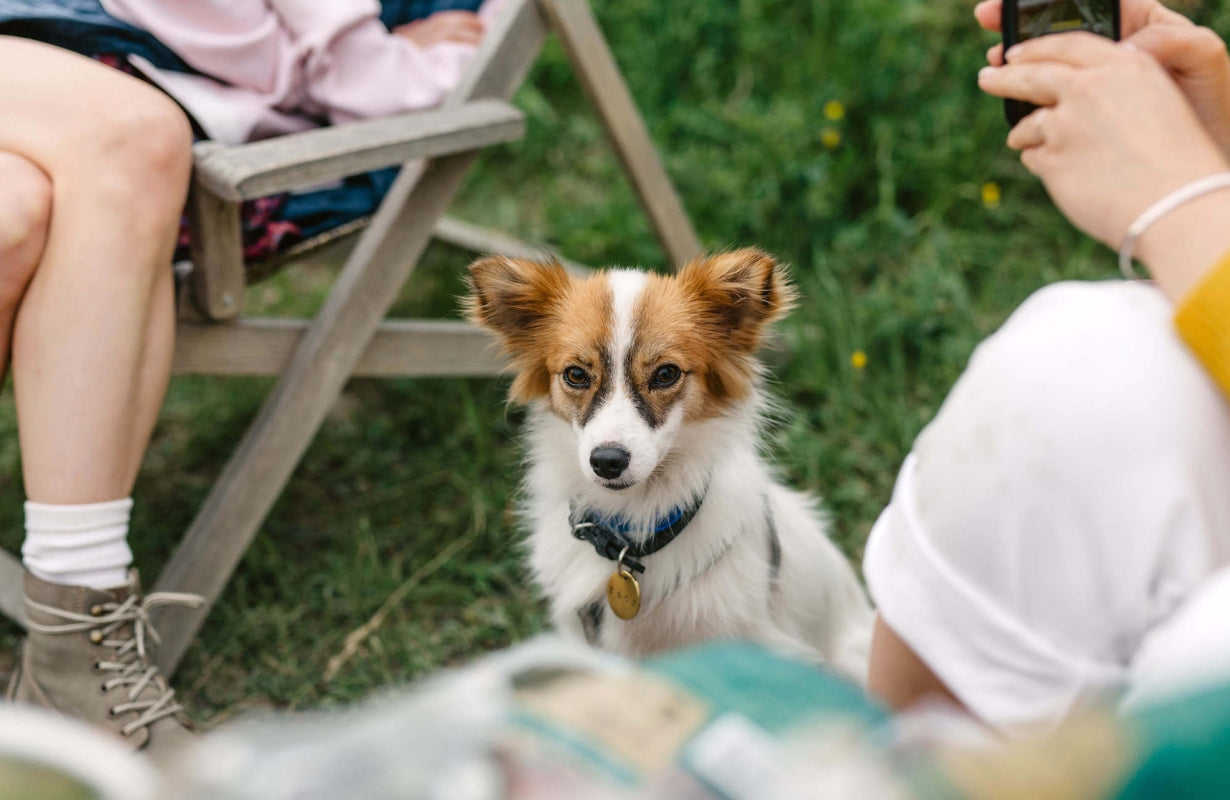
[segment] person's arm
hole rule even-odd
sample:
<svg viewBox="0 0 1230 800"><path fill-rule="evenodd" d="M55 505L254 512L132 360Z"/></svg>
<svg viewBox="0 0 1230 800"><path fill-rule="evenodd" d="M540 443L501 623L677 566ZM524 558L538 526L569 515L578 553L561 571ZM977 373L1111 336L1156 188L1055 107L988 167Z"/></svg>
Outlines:
<svg viewBox="0 0 1230 800"><path fill-rule="evenodd" d="M1017 50L1013 60L1020 79L1061 76L1079 79L1073 113L1038 115L1024 121L1009 143L1023 150L1027 165L1041 176L1059 205L1075 223L1115 248L1130 215L1142 211L1145 200L1158 198L1187 179L1226 169L1226 161L1211 154L1210 141L1225 154L1230 153L1230 62L1224 42L1213 31L1198 26L1154 0L1123 0L1123 30L1128 49L1101 42L1044 37ZM1135 253L1176 307L1176 327L1186 343L1230 399L1230 232L1230 190L1192 200L1161 219L1138 241ZM1137 53L1145 53L1163 68L1187 102L1187 108L1176 107L1153 74L1139 85L1115 80L1116 63L1147 73ZM979 22L990 31L1000 30L1001 0L984 0L974 9ZM997 71L988 78L993 93L1008 90L1013 77ZM1109 99L1111 110L1101 120L1087 113L1096 106L1088 100ZM1005 64L998 44L987 55L994 68ZM1139 123L1121 112L1136 107ZM1140 199L1130 196L1141 187L1147 191ZM1058 93L1045 105L1060 106ZM1164 105L1174 106L1178 113L1166 113ZM1100 174L1084 172L1093 163ZM1193 114L1201 130L1191 124Z"/></svg>
<svg viewBox="0 0 1230 800"><path fill-rule="evenodd" d="M385 116L438 105L459 80L475 46L452 42L421 49L409 37L389 32L378 18L379 7L375 0L353 0L325 2L318 0L268 0L300 45L303 55L302 69L310 102L324 110L332 122Z"/></svg>
<svg viewBox="0 0 1230 800"><path fill-rule="evenodd" d="M902 711L926 702L940 700L958 707L963 707L959 700L904 640L877 613L873 636L867 689L869 694L879 698L895 711Z"/></svg>
<svg viewBox="0 0 1230 800"><path fill-rule="evenodd" d="M104 8L114 16L146 31L165 44L194 68L205 74L230 84L252 90L276 103L293 95L300 51L291 33L264 0L102 0ZM339 0L335 5L340 9L354 8L355 2ZM367 0L359 0L359 7L367 7Z"/></svg>
<svg viewBox="0 0 1230 800"><path fill-rule="evenodd" d="M1216 265L1207 271L1198 285L1181 302L1176 312L1176 325L1182 338L1219 386L1223 394L1230 400L1230 253L1226 253Z"/></svg>
<svg viewBox="0 0 1230 800"><path fill-rule="evenodd" d="M1044 36L1025 42L1010 52L1006 66L984 68L978 79L983 89L994 95L1028 101L1040 107L1009 132L1008 146L1021 151L1022 164L1041 179L1057 206L1074 225L1117 251L1134 221L1155 202L1195 180L1230 170L1227 160L1167 71L1151 56L1125 43L1119 44L1086 32ZM1140 238L1135 254L1148 266L1172 301L1180 299L1198 275L1230 247L1230 231L1224 227L1226 191L1196 199L1164 217Z"/></svg>
<svg viewBox="0 0 1230 800"><path fill-rule="evenodd" d="M993 94L1031 99L1042 107L1020 123L1009 135L1009 145L1022 150L1022 163L1041 178L1058 206L1073 223L1116 250L1132 222L1158 199L1201 177L1230 171L1226 158L1185 98L1152 55L1089 35L1045 36L1022 45L1006 67L986 69L979 80ZM1230 189L1190 200L1159 219L1137 241L1135 253L1171 301L1182 305L1175 320L1185 341L1230 397L1230 381L1225 374L1230 351L1225 320L1230 310L1221 261L1230 248Z"/></svg>

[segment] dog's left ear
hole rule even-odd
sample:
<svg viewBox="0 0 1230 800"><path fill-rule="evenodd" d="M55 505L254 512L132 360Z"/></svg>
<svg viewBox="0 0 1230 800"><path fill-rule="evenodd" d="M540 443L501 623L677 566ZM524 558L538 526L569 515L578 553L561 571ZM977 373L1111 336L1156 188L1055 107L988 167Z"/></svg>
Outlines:
<svg viewBox="0 0 1230 800"><path fill-rule="evenodd" d="M793 306L797 293L786 277L784 269L771 256L756 248L747 248L695 259L679 270L678 279L682 287L699 302L706 322L714 328L713 333L738 349L750 353L758 348L766 325L785 315Z"/></svg>

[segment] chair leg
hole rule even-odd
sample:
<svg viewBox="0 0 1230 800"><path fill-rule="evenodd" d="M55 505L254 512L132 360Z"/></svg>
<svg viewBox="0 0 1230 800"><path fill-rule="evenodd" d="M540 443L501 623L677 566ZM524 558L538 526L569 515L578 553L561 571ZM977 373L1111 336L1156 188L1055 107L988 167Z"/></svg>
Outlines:
<svg viewBox="0 0 1230 800"><path fill-rule="evenodd" d="M390 195L401 185L405 201L385 205L375 221L348 261L334 289L223 472L156 585L156 590L198 593L207 599L205 609L161 608L155 623L162 639L158 661L164 673L172 673L208 611L221 592L345 384L379 324L428 243L437 217L444 212L477 155L472 153L436 160L416 186L413 175L403 174Z"/></svg>
<svg viewBox="0 0 1230 800"><path fill-rule="evenodd" d="M245 276L242 246L242 232L240 203L224 201L197 185L194 180L188 199L188 213L193 234L191 250L194 267L191 274L192 292L198 309L210 319L220 321L236 319L242 312L244 301Z"/></svg>
<svg viewBox="0 0 1230 800"><path fill-rule="evenodd" d="M436 221L447 209L478 154L473 152L405 166L349 258L323 309L319 313L156 584L155 590L193 592L207 598L202 609L162 608L153 612L162 640L157 662L166 676L172 674L346 382L430 240ZM508 11L491 31L476 57L471 79L461 85L448 102L454 104L480 97L511 96L541 49L547 30L534 0L513 0Z"/></svg>
<svg viewBox="0 0 1230 800"><path fill-rule="evenodd" d="M5 550L0 550L0 613L17 623L21 627L25 628L25 613L22 576L23 570L21 561Z"/></svg>
<svg viewBox="0 0 1230 800"><path fill-rule="evenodd" d="M587 0L540 0L540 4L554 31L559 37L588 98L599 117L628 175L664 249L674 264L680 266L701 253L702 247L689 218L653 144L645 125Z"/></svg>

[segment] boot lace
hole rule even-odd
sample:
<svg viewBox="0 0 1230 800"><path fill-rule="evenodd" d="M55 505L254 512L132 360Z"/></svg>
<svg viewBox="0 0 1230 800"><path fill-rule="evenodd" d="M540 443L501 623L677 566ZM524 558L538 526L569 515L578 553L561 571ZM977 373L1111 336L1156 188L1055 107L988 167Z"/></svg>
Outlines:
<svg viewBox="0 0 1230 800"><path fill-rule="evenodd" d="M160 720L183 711L183 706L174 700L174 692L160 680L158 667L151 663L147 649L147 638L158 644L160 639L149 618L150 611L161 606L182 606L200 609L204 604L204 598L193 594L166 592L154 592L139 598L134 593L121 603L107 602L96 605L97 614L82 614L45 605L26 598L29 607L63 620L63 624L45 626L28 619L28 628L32 631L51 635L81 633L91 633L91 642L114 650L114 660L97 661L94 668L101 673L114 675L102 683L102 691L107 692L114 688L127 687L126 702L112 707L109 713L115 717L136 711L139 715L121 728L121 734L126 737ZM154 688L157 696L141 697L150 686Z"/></svg>

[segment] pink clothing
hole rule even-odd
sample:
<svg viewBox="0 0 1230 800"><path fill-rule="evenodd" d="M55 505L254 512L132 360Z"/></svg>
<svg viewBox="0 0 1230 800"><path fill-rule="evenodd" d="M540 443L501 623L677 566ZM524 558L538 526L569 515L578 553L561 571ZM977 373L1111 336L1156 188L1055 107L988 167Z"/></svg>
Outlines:
<svg viewBox="0 0 1230 800"><path fill-rule="evenodd" d="M315 127L321 117L332 123L391 115L436 106L459 81L476 47L457 43L441 43L426 49L390 32L380 23L378 0L100 0L107 12L154 35L194 68L214 78L158 70L140 57L130 56L131 63L183 105L211 138L231 144ZM503 0L487 0L478 13L489 26Z"/></svg>

